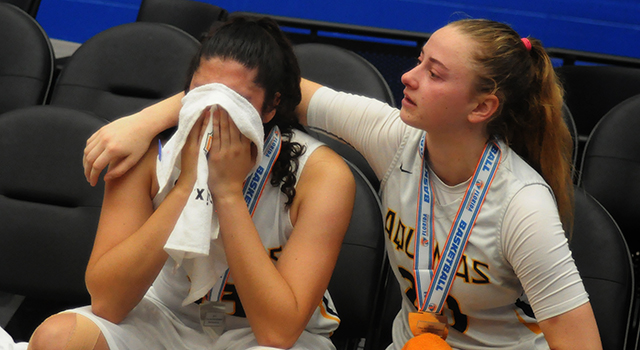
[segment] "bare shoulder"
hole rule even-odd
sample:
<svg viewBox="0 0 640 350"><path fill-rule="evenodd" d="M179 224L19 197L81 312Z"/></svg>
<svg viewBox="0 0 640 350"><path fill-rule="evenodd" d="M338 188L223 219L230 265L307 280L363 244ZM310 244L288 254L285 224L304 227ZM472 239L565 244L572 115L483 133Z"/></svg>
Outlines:
<svg viewBox="0 0 640 350"><path fill-rule="evenodd" d="M107 188L107 193L114 191L137 192L145 191L151 199L157 193L158 189L157 181L155 176L156 170L156 161L158 153L158 139L154 139L150 146L142 158L123 175L106 182Z"/></svg>
<svg viewBox="0 0 640 350"><path fill-rule="evenodd" d="M353 175L348 165L340 155L327 146L321 146L314 151L309 157L303 170L299 185L303 185L302 181L307 177L314 179L317 177L321 180L333 182L337 185L343 184L347 186L351 185L355 186L355 180L353 179ZM335 183L335 181L339 181L339 183Z"/></svg>
<svg viewBox="0 0 640 350"><path fill-rule="evenodd" d="M320 146L308 158L298 181L296 188L296 197L302 201L309 198L312 202L321 200L328 205L343 206L347 207L352 206L353 200L355 196L355 182L354 177L349 167L342 157L326 146Z"/></svg>
<svg viewBox="0 0 640 350"><path fill-rule="evenodd" d="M335 237L335 242L340 242L346 230L352 211L355 199L355 182L354 177L348 165L341 157L328 147L320 146L308 158L297 183L295 198L291 208L291 218L295 227L306 227L303 231L309 233L315 232L326 238L330 236Z"/></svg>

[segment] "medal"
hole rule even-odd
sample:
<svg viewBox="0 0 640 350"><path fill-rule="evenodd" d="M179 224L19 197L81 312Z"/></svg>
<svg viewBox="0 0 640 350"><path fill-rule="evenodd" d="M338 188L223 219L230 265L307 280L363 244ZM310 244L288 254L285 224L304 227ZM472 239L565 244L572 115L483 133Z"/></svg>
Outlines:
<svg viewBox="0 0 640 350"><path fill-rule="evenodd" d="M224 320L225 318L225 305L221 302L213 302L205 301L199 305L200 317L200 322L204 332L208 334L214 340L218 339L224 330L225 324Z"/></svg>
<svg viewBox="0 0 640 350"><path fill-rule="evenodd" d="M281 146L281 135L278 127L274 126L267 138L263 152L263 157L261 162L253 172L248 175L243 188L243 195L251 216L255 213L262 191L267 183L267 179L280 152ZM229 273L229 268L227 267L225 273L218 278L214 285L197 303L199 302L200 322L205 333L215 340L219 338L225 329L226 308L225 303L221 301Z"/></svg>
<svg viewBox="0 0 640 350"><path fill-rule="evenodd" d="M442 315L444 304L451 288L464 251L474 225L500 162L501 151L496 141L491 139L486 145L472 178L462 199L458 213L454 219L438 264L434 266L433 257L434 235L433 231L434 209L434 199L424 153L426 141L424 135L420 144L420 152L423 163L418 198L417 215L414 261L414 272L418 306L418 312L411 312L408 317L409 324L412 332L415 336L425 333L434 333L446 339L448 326L446 316Z"/></svg>
<svg viewBox="0 0 640 350"><path fill-rule="evenodd" d="M439 315L434 313L422 311L408 313L409 314L408 318L411 331L414 336L417 336L424 333L432 333L441 337L442 339L446 339L448 332L447 316Z"/></svg>

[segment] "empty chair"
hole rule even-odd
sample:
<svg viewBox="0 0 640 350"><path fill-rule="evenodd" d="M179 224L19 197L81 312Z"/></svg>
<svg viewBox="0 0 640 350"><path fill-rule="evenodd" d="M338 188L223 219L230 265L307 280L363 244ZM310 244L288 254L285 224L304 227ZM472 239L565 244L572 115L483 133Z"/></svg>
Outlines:
<svg viewBox="0 0 640 350"><path fill-rule="evenodd" d="M34 19L21 9L8 3L0 2L0 113L23 107L44 104L51 82L53 71L53 51L48 37L42 28Z"/></svg>
<svg viewBox="0 0 640 350"><path fill-rule="evenodd" d="M575 194L575 207L574 230L569 245L589 297L593 309L603 345L603 350L619 350L624 349L627 342L634 287L633 268L629 251L624 238L615 221L603 207L590 195L582 189L576 187Z"/></svg>
<svg viewBox="0 0 640 350"><path fill-rule="evenodd" d="M387 260L385 263L384 282L379 299L379 312L376 323L374 326L374 336L372 340L373 346L369 350L385 350L392 342L392 328L394 320L401 308L402 304L402 299L399 284Z"/></svg>
<svg viewBox="0 0 640 350"><path fill-rule="evenodd" d="M66 63L54 87L51 104L90 112L110 121L132 113L183 90L186 85L186 77L189 64L199 48L199 42L185 32L172 26L156 23L135 22L121 25L103 31L82 44Z"/></svg>
<svg viewBox="0 0 640 350"><path fill-rule="evenodd" d="M0 279L0 292L27 296L6 329L17 339L27 340L34 328L52 313L60 311L71 305L87 304L89 300L84 281L84 274L93 244L100 212L104 187L102 183L94 188L85 181L82 163L83 150L88 137L107 121L79 111L49 106L35 106L12 111L0 116L0 181Z"/></svg>
<svg viewBox="0 0 640 350"><path fill-rule="evenodd" d="M0 3L7 3L12 4L18 7L28 14L33 18L36 18L37 13L39 9L40 4L41 0L0 0Z"/></svg>
<svg viewBox="0 0 640 350"><path fill-rule="evenodd" d="M332 45L316 43L307 43L294 46L294 50L299 62L302 77L337 90L365 96L377 99L394 106L394 99L388 84L378 70L370 63L360 56L349 50ZM339 154L356 165L364 174L377 191L379 185L379 181L366 160L360 153L337 137L315 128L309 127L308 132L313 136L328 144Z"/></svg>
<svg viewBox="0 0 640 350"><path fill-rule="evenodd" d="M611 110L597 125L590 136L584 153L580 185L592 195L609 211L620 227L631 250L632 254L636 254L640 249L640 233L635 226L635 221L640 215L640 210L636 204L636 200L640 194L640 186L637 181L640 177L640 111L640 94L623 102Z"/></svg>
<svg viewBox="0 0 640 350"><path fill-rule="evenodd" d="M630 97L640 93L640 69L615 66L579 66L565 66L557 67L556 71L564 86L566 103L574 118L579 136L580 147L583 147L590 133L597 123L608 111L619 103Z"/></svg>
<svg viewBox="0 0 640 350"><path fill-rule="evenodd" d="M391 105L395 105L392 93L387 83L377 69L368 61L350 50L327 44L315 43L307 43L294 46L294 50L299 62L302 77L332 88L338 90L378 99Z"/></svg>
<svg viewBox="0 0 640 350"><path fill-rule="evenodd" d="M328 288L341 321L340 325L331 338L338 350L357 349L361 339L369 340L373 337L372 328L377 317L378 294L380 290L385 249L383 225L383 221L378 198L374 190L359 170L353 164L348 163L356 181L356 195L353 214ZM364 349L370 349L372 344L368 342Z"/></svg>
<svg viewBox="0 0 640 350"><path fill-rule="evenodd" d="M640 94L624 101L609 111L596 126L591 134L585 147L579 184L606 208L618 224L629 246L636 269L636 281L639 275L637 270L640 259L640 232L634 224L640 215L640 210L636 203L640 192L638 181L640 177L640 139L638 135L640 131ZM632 328L636 329L638 325L638 304L636 301L634 315L632 319ZM636 298L640 294L637 289Z"/></svg>
<svg viewBox="0 0 640 350"><path fill-rule="evenodd" d="M571 162L573 167L572 170L572 176L577 184L577 174L579 166L578 161L578 146L579 148L578 135L576 125L572 115L565 102L562 107L563 118L570 132L572 138L573 144L573 150Z"/></svg>
<svg viewBox="0 0 640 350"><path fill-rule="evenodd" d="M190 0L142 0L137 18L138 22L154 22L172 25L185 31L199 40L210 30L211 26L217 22L227 20L228 12L224 9L209 3Z"/></svg>

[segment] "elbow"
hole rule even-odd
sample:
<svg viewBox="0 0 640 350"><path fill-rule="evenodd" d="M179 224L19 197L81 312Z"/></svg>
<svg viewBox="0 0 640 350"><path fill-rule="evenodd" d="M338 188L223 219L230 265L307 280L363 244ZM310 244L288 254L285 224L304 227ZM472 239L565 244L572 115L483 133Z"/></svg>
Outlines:
<svg viewBox="0 0 640 350"><path fill-rule="evenodd" d="M114 295L109 292L113 289L104 286L97 277L88 270L85 275L85 283L91 298L91 310L93 314L118 325L126 316L126 313L120 312L116 306L117 305L122 305L117 300L113 300Z"/></svg>
<svg viewBox="0 0 640 350"><path fill-rule="evenodd" d="M256 337L258 345L265 347L275 348L280 349L287 349L292 348L295 343L298 339L287 339L283 337L273 336L269 336L267 337L261 337L260 339Z"/></svg>
<svg viewBox="0 0 640 350"><path fill-rule="evenodd" d="M303 331L297 331L290 329L285 329L280 330L268 329L261 332L254 332L258 345L266 347L269 347L281 349L288 349L294 346Z"/></svg>
<svg viewBox="0 0 640 350"><path fill-rule="evenodd" d="M126 303L122 301L115 300L107 294L102 293L98 293L90 288L88 287L91 298L91 310L93 314L115 324L119 324L127 315L130 310L126 310L123 308L118 306Z"/></svg>
<svg viewBox="0 0 640 350"><path fill-rule="evenodd" d="M94 298L92 298L91 305L91 310L95 315L115 324L118 324L123 321L127 314L120 311L112 305L114 304L105 301L97 300Z"/></svg>

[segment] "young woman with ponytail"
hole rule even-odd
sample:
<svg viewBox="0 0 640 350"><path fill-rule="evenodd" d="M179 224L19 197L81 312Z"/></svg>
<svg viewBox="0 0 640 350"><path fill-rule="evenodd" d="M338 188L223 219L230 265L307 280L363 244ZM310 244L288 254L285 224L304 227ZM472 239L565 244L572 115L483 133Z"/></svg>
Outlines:
<svg viewBox="0 0 640 350"><path fill-rule="evenodd" d="M381 180L381 193L389 258L402 295L402 307L394 322L391 349L401 349L408 340L424 331L442 334L453 349L602 349L600 338L588 297L568 247L566 235L571 232L573 207L570 158L571 150L570 134L561 116L563 94L548 57L538 40L521 37L507 25L487 20L468 19L453 22L435 32L422 49L416 66L402 76L405 97L399 110L375 100L338 92L308 81L302 80L302 101L297 110L303 123L326 130L346 140L363 154ZM119 176L136 157L136 142L129 141L123 124L142 128L144 117L139 116L108 126L90 139L85 155L85 169L88 180L95 184L99 173L107 164L112 163L107 177Z"/></svg>

